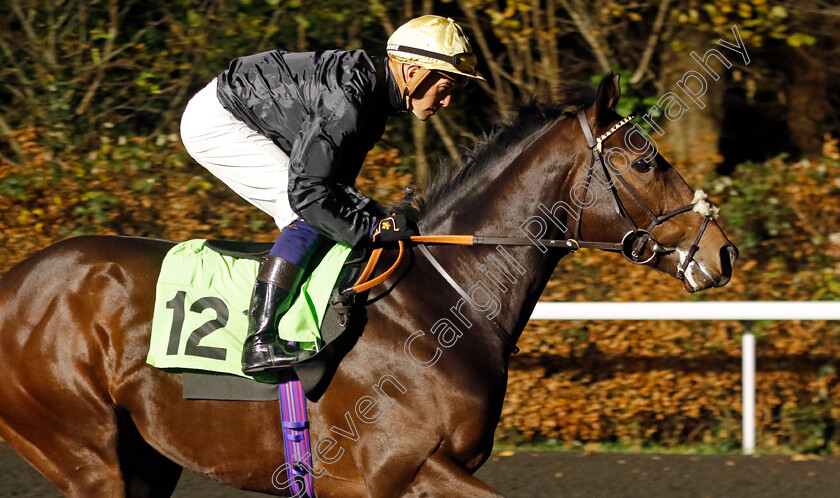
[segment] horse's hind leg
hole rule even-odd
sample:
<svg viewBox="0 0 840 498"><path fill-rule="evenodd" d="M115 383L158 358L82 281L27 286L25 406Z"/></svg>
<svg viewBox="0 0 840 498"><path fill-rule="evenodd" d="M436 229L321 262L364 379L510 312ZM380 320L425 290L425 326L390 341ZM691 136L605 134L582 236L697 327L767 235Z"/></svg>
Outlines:
<svg viewBox="0 0 840 498"><path fill-rule="evenodd" d="M91 410L55 410L55 406L46 405L41 401L22 395L11 398L3 396L7 400L15 400L0 412L0 433L13 449L61 490L66 496L79 497L125 497L125 489L117 453L117 429L113 413L101 411L97 413Z"/></svg>
<svg viewBox="0 0 840 498"><path fill-rule="evenodd" d="M173 493L183 468L162 455L148 444L142 437L131 419L128 413L121 413L118 420L119 434L118 451L120 466L125 484L126 493L127 497L168 497Z"/></svg>
<svg viewBox="0 0 840 498"><path fill-rule="evenodd" d="M111 394L112 385L125 381L125 371L136 371L146 353L142 348L125 346L124 338L148 329L151 312L146 306L130 304L151 302L154 291L155 269L165 248L147 248L125 239L80 238L69 240L39 253L13 268L0 281L0 433L19 454L68 496L85 497L159 496L169 494L177 481L179 468L161 456L144 442L129 420L124 419ZM113 261L118 255L135 266L122 267Z"/></svg>
<svg viewBox="0 0 840 498"><path fill-rule="evenodd" d="M171 495L178 481L182 468L160 454L144 441L127 414L116 415L109 406L110 414L104 412L94 417L89 410L74 413L46 411L43 405L38 406L17 402L15 413L21 419L4 412L0 422L0 432L12 448L69 497L167 497ZM80 424L80 419L85 419L88 423Z"/></svg>

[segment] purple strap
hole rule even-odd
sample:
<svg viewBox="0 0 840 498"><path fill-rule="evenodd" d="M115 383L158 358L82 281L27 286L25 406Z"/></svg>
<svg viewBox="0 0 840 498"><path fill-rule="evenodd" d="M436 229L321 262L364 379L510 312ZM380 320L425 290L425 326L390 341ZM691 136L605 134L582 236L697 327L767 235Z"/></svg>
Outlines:
<svg viewBox="0 0 840 498"><path fill-rule="evenodd" d="M299 381L291 370L280 372L278 389L280 397L282 431L284 439L284 446L287 469L287 476L291 485L292 496L299 497L314 497L314 479L311 472L312 463L305 394ZM299 476L303 476L304 489L301 489Z"/></svg>

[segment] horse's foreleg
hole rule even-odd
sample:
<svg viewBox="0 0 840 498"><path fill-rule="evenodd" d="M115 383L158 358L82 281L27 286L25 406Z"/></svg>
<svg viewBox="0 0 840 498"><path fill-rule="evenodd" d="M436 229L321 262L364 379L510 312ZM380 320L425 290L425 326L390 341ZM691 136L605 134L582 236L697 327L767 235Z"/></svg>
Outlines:
<svg viewBox="0 0 840 498"><path fill-rule="evenodd" d="M399 496L416 497L468 497L472 498L487 497L502 497L503 495L472 475L463 468L444 455L437 453L431 456L421 467L411 482ZM385 495L379 493L373 488L370 493L374 496Z"/></svg>

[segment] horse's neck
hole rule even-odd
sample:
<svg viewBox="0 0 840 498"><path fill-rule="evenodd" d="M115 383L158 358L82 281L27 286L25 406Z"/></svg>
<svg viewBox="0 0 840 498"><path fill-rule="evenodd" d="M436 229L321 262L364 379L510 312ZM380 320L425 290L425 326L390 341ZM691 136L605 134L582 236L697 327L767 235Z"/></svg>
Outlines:
<svg viewBox="0 0 840 498"><path fill-rule="evenodd" d="M540 217L548 227L545 238L563 237L562 231L546 217L539 205L550 206L562 199L562 192L568 193L573 162L563 151L570 150L570 139L564 135L570 133L567 121L557 123L542 130L542 135L534 139L504 166L497 166L494 171L474 177L457 193L445 215L437 215L431 223L421 224L421 232L426 233L478 234L486 236L525 237L520 227L534 216ZM497 326L517 340L560 257L556 251L550 250L543 252L535 245L521 246L491 246L438 249L441 263L466 290L472 290L476 300L485 299L492 302L493 309L481 313L491 322L481 328L488 329L487 340L498 342L489 328Z"/></svg>

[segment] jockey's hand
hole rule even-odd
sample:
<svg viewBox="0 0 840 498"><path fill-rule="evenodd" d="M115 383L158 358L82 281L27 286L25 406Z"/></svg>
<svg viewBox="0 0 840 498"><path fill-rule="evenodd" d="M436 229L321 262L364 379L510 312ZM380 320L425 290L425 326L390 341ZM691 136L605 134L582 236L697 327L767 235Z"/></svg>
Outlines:
<svg viewBox="0 0 840 498"><path fill-rule="evenodd" d="M373 215L377 219L381 219L389 217L394 211L394 207L371 200L368 204L364 209Z"/></svg>
<svg viewBox="0 0 840 498"><path fill-rule="evenodd" d="M418 235L418 231L415 225L406 218L403 214L392 212L388 217L378 220L375 225L371 237L374 243L386 243L409 239L411 236Z"/></svg>

